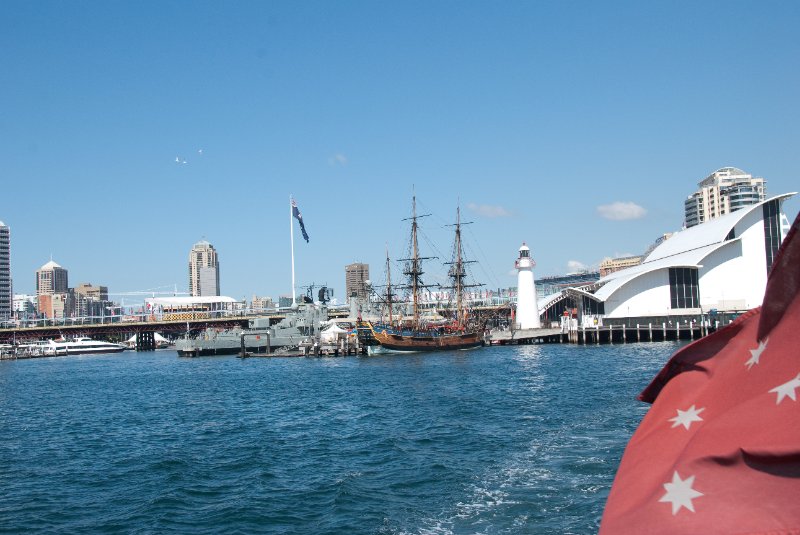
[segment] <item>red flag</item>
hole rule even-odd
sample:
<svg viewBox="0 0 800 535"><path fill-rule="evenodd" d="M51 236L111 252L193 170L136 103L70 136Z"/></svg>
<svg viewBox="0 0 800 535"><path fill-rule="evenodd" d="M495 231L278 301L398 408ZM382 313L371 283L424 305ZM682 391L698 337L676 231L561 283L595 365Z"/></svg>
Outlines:
<svg viewBox="0 0 800 535"><path fill-rule="evenodd" d="M768 279L763 307L748 312L729 326L678 351L640 396L641 400L654 403L627 446L607 502L600 529L601 535L632 534L800 534L800 215L785 240Z"/></svg>

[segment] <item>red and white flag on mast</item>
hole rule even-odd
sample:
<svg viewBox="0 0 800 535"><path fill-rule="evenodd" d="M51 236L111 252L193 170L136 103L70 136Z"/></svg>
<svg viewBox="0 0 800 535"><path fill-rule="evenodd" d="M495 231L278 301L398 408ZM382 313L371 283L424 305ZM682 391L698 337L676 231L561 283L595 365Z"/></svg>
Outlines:
<svg viewBox="0 0 800 535"><path fill-rule="evenodd" d="M730 325L678 351L639 397L653 404L627 446L607 502L600 529L600 535L635 534L800 534L800 219L799 215L783 244L769 277L762 307L749 312Z"/></svg>

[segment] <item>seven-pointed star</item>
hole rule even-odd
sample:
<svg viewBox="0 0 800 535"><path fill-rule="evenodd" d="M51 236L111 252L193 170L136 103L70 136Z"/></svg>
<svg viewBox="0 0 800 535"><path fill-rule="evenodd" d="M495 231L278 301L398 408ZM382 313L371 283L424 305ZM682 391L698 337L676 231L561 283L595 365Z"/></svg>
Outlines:
<svg viewBox="0 0 800 535"><path fill-rule="evenodd" d="M660 498L659 502L671 502L673 515L677 514L681 507L684 507L695 513L692 499L703 496L703 494L691 488L694 482L695 476L691 476L684 480L681 479L677 471L675 471L672 482L663 484L666 490L666 494Z"/></svg>
<svg viewBox="0 0 800 535"><path fill-rule="evenodd" d="M800 372L795 378L769 391L770 393L775 392L777 395L776 404L780 404L783 399L788 396L792 401L797 401L795 389L800 388Z"/></svg>
<svg viewBox="0 0 800 535"><path fill-rule="evenodd" d="M702 421L702 417L699 417L699 413L705 410L705 408L696 409L694 404L690 408L685 411L678 409L677 410L678 415L675 417L668 420L673 422L672 429L682 424L686 430L689 430L691 423L697 421Z"/></svg>
<svg viewBox="0 0 800 535"><path fill-rule="evenodd" d="M751 358L744 364L748 367L748 370L751 369L754 364L759 364L759 360L762 353L767 347L768 339L760 342L757 348L749 350L751 354Z"/></svg>

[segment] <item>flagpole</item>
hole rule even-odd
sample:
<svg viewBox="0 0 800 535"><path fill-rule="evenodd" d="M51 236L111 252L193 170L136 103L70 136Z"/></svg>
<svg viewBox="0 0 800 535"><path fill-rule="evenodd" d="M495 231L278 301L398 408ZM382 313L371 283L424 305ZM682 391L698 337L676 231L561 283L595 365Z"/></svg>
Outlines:
<svg viewBox="0 0 800 535"><path fill-rule="evenodd" d="M294 258L293 235L293 214L291 200L292 202L292 197L290 194L290 206L289 204L290 212L290 231L291 253L291 264L292 286L292 305L296 304L295 303L295 275Z"/></svg>

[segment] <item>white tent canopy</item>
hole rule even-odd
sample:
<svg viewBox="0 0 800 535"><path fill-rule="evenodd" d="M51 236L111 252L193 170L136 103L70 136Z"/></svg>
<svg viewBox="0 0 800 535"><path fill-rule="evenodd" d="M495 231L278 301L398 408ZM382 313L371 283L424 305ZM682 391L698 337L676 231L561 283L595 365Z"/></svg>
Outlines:
<svg viewBox="0 0 800 535"><path fill-rule="evenodd" d="M160 343L169 342L165 337L156 332L154 335L155 342L158 344ZM126 343L130 345L131 344L135 344L136 340L136 336L135 334L127 340Z"/></svg>
<svg viewBox="0 0 800 535"><path fill-rule="evenodd" d="M349 331L340 327L336 323L332 323L320 333L320 344L329 344L336 343L340 337L347 335Z"/></svg>

